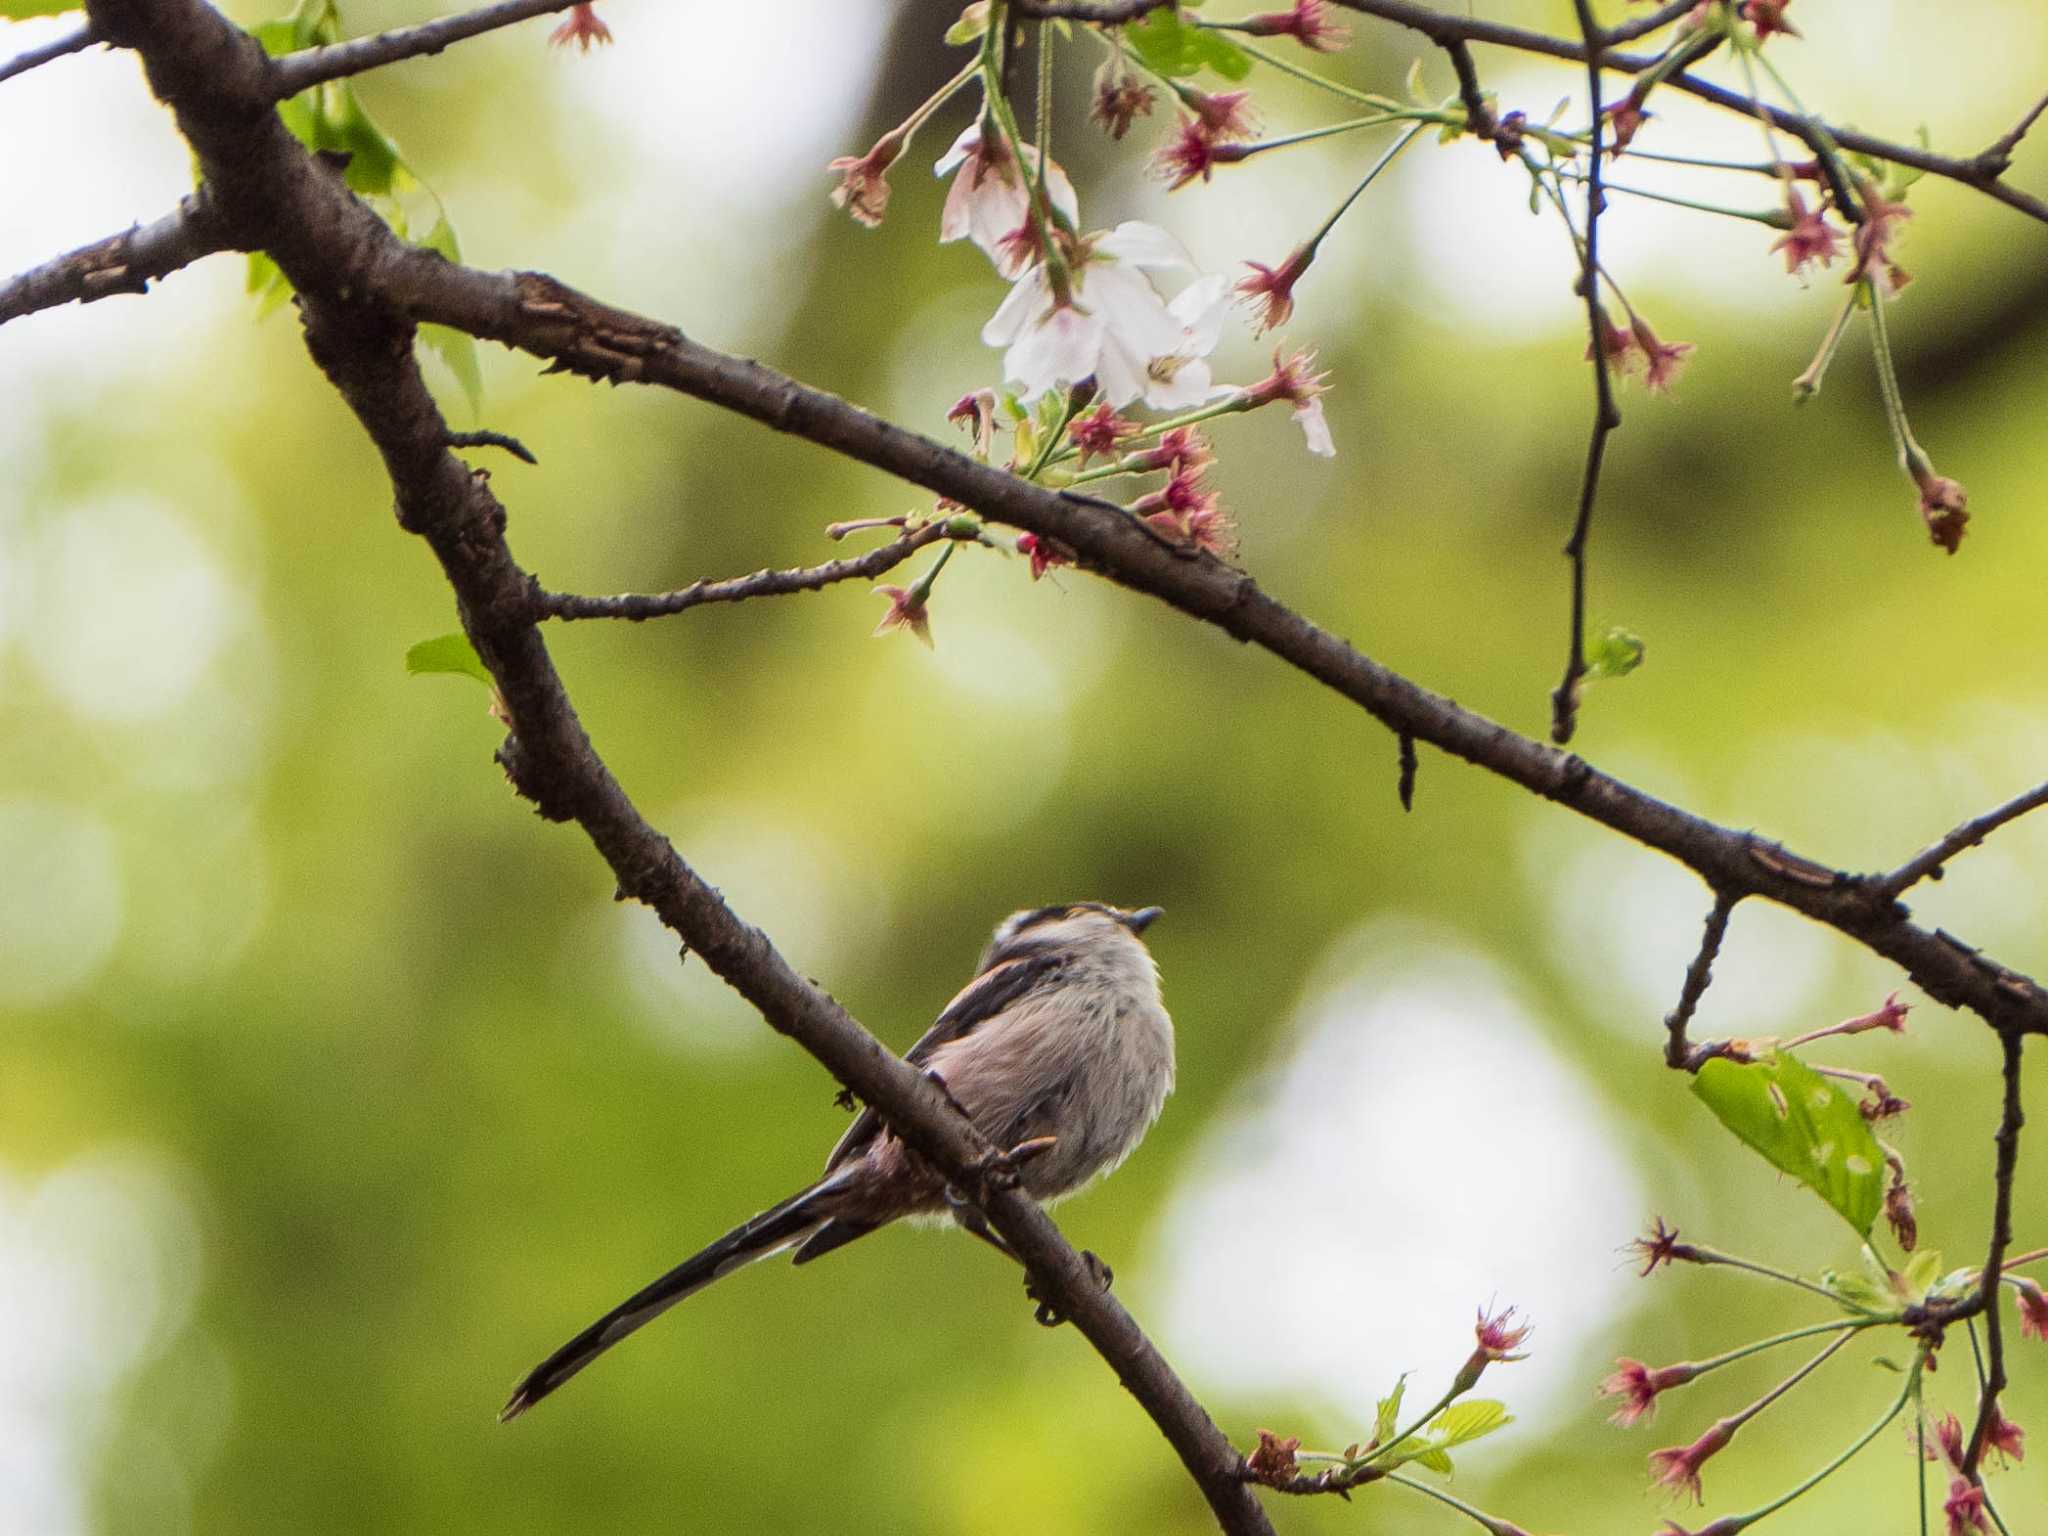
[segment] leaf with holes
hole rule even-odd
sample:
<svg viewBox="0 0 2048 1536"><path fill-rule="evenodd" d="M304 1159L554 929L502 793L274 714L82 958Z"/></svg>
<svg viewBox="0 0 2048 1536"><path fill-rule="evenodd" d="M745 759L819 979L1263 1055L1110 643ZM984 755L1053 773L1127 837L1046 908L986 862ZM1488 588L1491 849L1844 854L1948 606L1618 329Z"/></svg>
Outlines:
<svg viewBox="0 0 2048 1536"><path fill-rule="evenodd" d="M1854 1099L1795 1057L1777 1051L1767 1060L1741 1064L1720 1057L1706 1062L1695 1079L1693 1090L1731 1132L1782 1171L1811 1188L1866 1239L1883 1202L1884 1155Z"/></svg>

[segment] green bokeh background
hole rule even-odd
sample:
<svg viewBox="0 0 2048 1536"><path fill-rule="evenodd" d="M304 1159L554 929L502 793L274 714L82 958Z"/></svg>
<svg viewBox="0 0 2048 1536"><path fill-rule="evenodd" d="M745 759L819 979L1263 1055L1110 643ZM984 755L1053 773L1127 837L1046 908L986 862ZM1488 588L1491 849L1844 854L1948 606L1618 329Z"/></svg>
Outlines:
<svg viewBox="0 0 2048 1536"><path fill-rule="evenodd" d="M15 857L0 872L10 982L0 1038L0 1262L33 1277L45 1246L94 1258L112 1299L155 1294L163 1323L111 1378L12 1405L65 1451L76 1518L0 1531L1199 1531L1206 1514L1154 1430L1077 1336L1034 1328L1013 1272L972 1245L891 1232L805 1272L771 1264L702 1296L514 1429L492 1421L505 1386L558 1338L716 1232L809 1177L842 1123L821 1070L693 979L673 984L581 837L532 817L489 760L499 734L472 685L403 675L405 647L451 627L451 601L425 549L396 530L374 453L306 361L290 313L255 322L228 258L132 298L10 325L0 387L16 420L0 510L0 806ZM1139 1157L1062 1221L1110 1260L1140 1320L1167 1285L1159 1219L1208 1133L1291 1048L1305 993L1330 947L1372 919L1422 919L1513 975L1663 1213L1703 1240L1812 1269L1854 1256L1838 1223L1727 1138L1660 1063L1660 1012L1586 979L1650 942L1663 912L1572 924L1550 878L1609 835L1425 748L1414 814L1399 813L1387 734L1262 654L1085 576L1031 586L1021 563L966 550L935 599L936 652L866 638L880 604L862 588L549 636L599 750L681 849L887 1041L913 1040L1005 910L1076 895L1167 906L1155 943L1181 1036L1181 1087ZM1862 330L1812 405L1787 403L1841 290L1824 274L1796 305L1757 296L1793 283L1749 226L1739 269L1711 290L1651 255L1620 275L1666 334L1699 344L1675 402L1627 393L1594 535L1594 612L1646 637L1644 669L1590 691L1579 749L1656 793L1856 869L1895 863L1948 825L2048 776L2042 572L2048 569L2048 231L1946 182L1916 187L1894 335L1917 430L1975 515L1956 559L1929 548L1889 449ZM589 85L648 37L693 51L682 83L845 32L820 3L721 19L612 0L613 54L550 54L538 23L366 81L363 96L448 203L473 262L537 266L935 433L952 398L998 372L973 333L1001 290L977 254L931 243L942 187L921 173L957 126L943 118L904 163L879 233L831 214L821 173L737 197L732 166L821 114L855 153L944 76L943 5L875 10L839 104L766 71L754 106L666 161L591 111ZM1454 160L1510 207L1524 189L1463 145L1423 149L1339 231L1338 277L1311 279L1290 334L1323 347L1340 459L1311 462L1284 419L1227 426L1219 472L1261 584L1388 664L1522 731L1540 734L1563 645L1566 525L1591 407L1569 292L1517 327L1431 289L1433 166ZM828 558L824 523L917 508L905 487L686 400L559 379L491 353L483 422L533 446L539 469L489 458L519 556L551 586L609 592ZM1785 60L1829 113L1961 151L1991 139L2031 97L1978 81L1987 48L2041 59L2042 23L2027 0L1910 9L1808 0ZM1455 1489L1537 1531L1648 1532L1640 1462L1775 1379L1766 1367L1671 1402L1654 1430L1614 1431L1589 1390L1463 1458ZM1916 1174L1925 1243L1973 1256L1984 1241L1997 1050L1982 1024L1923 1003L1908 1036L1843 1052L1915 1102L1897 1137ZM1094 224L1235 198L1193 246L1206 267L1284 253L1377 145L1250 166L1162 203L1132 177L1158 121L1115 150L1066 109L1056 135ZM1581 1350L1588 1389L1617 1349L1655 1362L1702 1355L1814 1315L1789 1293L1694 1272L1646 1281ZM1826 1458L1892 1391L1861 1348L1748 1433L1709 1470L1710 1513L1749 1507ZM2048 831L2021 825L1914 897L1916 910L2040 974ZM181 611L145 559L96 584L59 558L79 511L143 498L173 519L218 578ZM1910 1463L1894 1431L1778 1526L1813 1533L1909 1529ZM135 605L168 625L217 624L198 683L157 703L92 704L164 636L135 630ZM1314 1390L1238 1392L1192 1383L1241 1444L1263 1423L1336 1446L1355 1436ZM1409 1164L1334 1182L1312 1162L1269 1196L1303 1221L1375 1227L1374 1184L1442 1164L1421 1145ZM1456 1516L1384 1489L1356 1501L1276 1505L1287 1531L1449 1532ZM1866 1010L1904 979L1831 940L1797 1028ZM34 1191L83 1168L145 1213L142 1258L62 1203L30 1222ZM1416 41L1363 19L1335 74L1396 90ZM2014 1343L2013 1418L2048 1433L2048 1345ZM1993 1482L2016 1534L2044 1529L2045 1456ZM2016 1192L2021 1242L2048 1243L2048 1186L2030 1141ZM1503 274L1560 233L1471 218ZM132 68L77 60L37 89L137 93ZM1539 114L1580 80L1482 57ZM54 1300L0 1309L0 1351L25 1357ZM1305 94L1254 78L1276 127L1330 120ZM1486 1298L1421 1293L1379 1318L1387 1334ZM120 342L135 313L184 307L204 322ZM1463 1178L1546 1156L1535 1143L1465 1156ZM1565 4L1486 5L1499 18L1566 28ZM1484 1144L1485 1103L1440 1127L1444 1147ZM1952 1407L1970 1401L1960 1339L1936 1383ZM51 251L167 205L163 200L46 240ZM346 8L358 30L417 18L384 3ZM105 952L79 961L73 913L96 914ZM2013 179L2048 187L2042 140ZM1704 1029L1747 1030L1710 996ZM50 633L119 638L65 653Z"/></svg>

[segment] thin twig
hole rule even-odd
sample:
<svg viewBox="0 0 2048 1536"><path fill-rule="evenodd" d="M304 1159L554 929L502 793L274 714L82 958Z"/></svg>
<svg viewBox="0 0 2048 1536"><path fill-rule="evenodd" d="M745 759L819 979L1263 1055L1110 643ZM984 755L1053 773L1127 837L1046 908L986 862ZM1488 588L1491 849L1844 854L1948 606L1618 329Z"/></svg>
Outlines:
<svg viewBox="0 0 2048 1536"><path fill-rule="evenodd" d="M83 50L100 40L92 26L88 24L62 35L48 43L20 54L0 65L0 84L55 60Z"/></svg>
<svg viewBox="0 0 2048 1536"><path fill-rule="evenodd" d="M539 599L544 616L563 620L620 619L636 622L676 614L700 605L812 591L846 580L870 579L884 573L935 541L973 536L953 532L946 521L928 524L866 553L805 568L765 569L744 576L715 581L702 581L668 593L591 596L544 592Z"/></svg>
<svg viewBox="0 0 2048 1536"><path fill-rule="evenodd" d="M1674 1069L1696 1072L1708 1056L1706 1049L1696 1052L1690 1047L1687 1037L1688 1026L1711 981L1712 968L1723 942L1730 916L1739 898L1717 891L1715 903L1706 920L1700 948L1686 971L1677 1005L1664 1021L1668 1036L1665 1054L1666 1065Z"/></svg>
<svg viewBox="0 0 2048 1536"><path fill-rule="evenodd" d="M90 303L113 295L146 293L147 285L204 257L235 246L205 187L187 195L170 214L66 253L0 284L0 323L72 302Z"/></svg>
<svg viewBox="0 0 2048 1536"><path fill-rule="evenodd" d="M1998 1397L2007 1384L2000 1311L1997 1292L2005 1254L2012 1240L2011 1208L2020 1133L2024 1120L2021 1095L2022 1037L2016 1030L2001 1031L2004 1096L2000 1122L1996 1137L1995 1199L1991 1238L1978 1292L1986 1327L1987 1368L1979 1411L1964 1455L1961 1474L1976 1483L1978 1471Z"/></svg>
<svg viewBox="0 0 2048 1536"><path fill-rule="evenodd" d="M1985 813L1961 824L1895 871L1878 879L1872 890L1886 901L1895 900L1906 890L1923 879L1941 879L1945 863L1961 853L1982 843L1991 832L2048 802L2048 783L2044 783Z"/></svg>
<svg viewBox="0 0 2048 1536"><path fill-rule="evenodd" d="M1463 40L1454 38L1440 45L1451 61L1457 78L1461 100L1466 110L1469 131L1484 142L1493 140L1498 126L1493 113L1486 102L1471 51Z"/></svg>
<svg viewBox="0 0 2048 1536"><path fill-rule="evenodd" d="M1667 0L1666 4L1647 14L1604 30L1602 37L1604 45L1611 46L1630 41L1655 31L1697 9L1698 0Z"/></svg>
<svg viewBox="0 0 2048 1536"><path fill-rule="evenodd" d="M1398 734L1399 747L1397 793L1403 812L1411 811L1419 764L1413 734L1404 731Z"/></svg>
<svg viewBox="0 0 2048 1536"><path fill-rule="evenodd" d="M537 17L569 8L576 0L500 0L496 3L418 25L288 54L273 61L270 71L273 92L280 101L316 84L355 75L413 57L437 54L453 44Z"/></svg>
<svg viewBox="0 0 2048 1536"><path fill-rule="evenodd" d="M488 446L502 449L528 465L538 466L538 457L519 440L507 434L487 429L449 433L448 446L456 448Z"/></svg>
<svg viewBox="0 0 2048 1536"><path fill-rule="evenodd" d="M1979 154L1975 161L1989 176L2001 175L2009 165L2013 152L2048 107L2048 94L2044 94L2019 120L2014 127Z"/></svg>
<svg viewBox="0 0 2048 1536"><path fill-rule="evenodd" d="M2040 222L2048 223L2048 202L2011 186L1976 158L1958 158L1841 127L1763 104L1690 73L1678 72L1663 83L1731 111L1765 120L1801 139L1819 155L1830 139L1839 148L1920 170L1968 185ZM1409 28L1440 45L1453 38L1583 63L1590 52L1583 42L1402 0L1335 0L1341 6ZM1602 70L1636 75L1656 65L1657 55L1603 50Z"/></svg>
<svg viewBox="0 0 2048 1536"><path fill-rule="evenodd" d="M1113 25L1138 19L1155 10L1174 4L1177 0L1013 0L1012 8L1017 15L1035 19L1066 19L1105 25Z"/></svg>
<svg viewBox="0 0 2048 1536"><path fill-rule="evenodd" d="M1598 226L1605 205L1602 186L1603 124L1601 67L1605 46L1589 0L1574 0L1586 46L1592 144L1587 173L1586 229L1583 236L1580 292L1586 306L1596 397L1596 412L1588 446L1573 529L1563 552L1571 563L1571 592L1567 662L1560 682L1552 694L1551 740L1563 746L1575 733L1581 681L1587 669L1584 652L1586 612L1586 554L1607 438L1621 422L1615 402L1599 293Z"/></svg>

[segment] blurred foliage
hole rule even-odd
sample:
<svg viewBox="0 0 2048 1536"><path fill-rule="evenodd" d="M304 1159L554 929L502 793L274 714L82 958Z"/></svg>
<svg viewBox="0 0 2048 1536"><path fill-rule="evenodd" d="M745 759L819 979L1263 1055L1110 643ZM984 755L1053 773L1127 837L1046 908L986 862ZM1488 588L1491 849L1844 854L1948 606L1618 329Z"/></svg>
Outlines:
<svg viewBox="0 0 2048 1536"><path fill-rule="evenodd" d="M190 1218L163 1240L198 1268L191 1302L114 1385L17 1408L72 1447L90 1529L139 1532L564 1530L1202 1531L1205 1511L1153 1430L1077 1336L1034 1328L1015 1273L972 1245L891 1231L803 1272L770 1263L703 1295L511 1429L491 1417L511 1380L577 1326L708 1238L810 1177L843 1123L819 1068L733 1007L632 910L580 836L529 815L490 762L500 732L473 691L407 678L406 647L452 627L448 593L425 550L395 529L378 459L304 356L289 309L258 323L225 260L134 298L18 321L0 361L11 475L0 497L0 810L25 857L0 870L10 977L0 999L0 1194L113 1154L159 1169ZM1810 1269L1854 1261L1839 1224L1720 1130L1661 1061L1661 1024L1706 908L1628 900L1654 857L1425 748L1413 814L1395 804L1395 745L1367 718L1221 635L1070 571L1032 585L1021 562L964 550L933 598L935 650L867 637L880 603L858 586L643 625L564 625L548 637L593 737L629 789L716 884L887 1041L914 1040L1006 910L1076 896L1168 907L1152 937L1181 1034L1181 1087L1149 1142L1111 1184L1061 1211L1073 1239L1109 1257L1140 1319L1168 1284L1158 1219L1211 1129L1287 1056L1324 956L1369 919L1423 918L1513 975L1665 1216L1705 1241ZM1913 190L1912 287L1893 315L1915 428L1971 495L1971 536L1953 560L1931 549L1889 450L1861 334L1802 412L1788 398L1837 299L1833 282L1767 306L1639 254L1623 281L1699 351L1674 403L1628 395L1593 532L1593 632L1623 620L1655 663L1588 694L1578 749L1657 794L1856 868L1885 865L2044 774L2048 677L2038 592L2048 551L2048 239L2016 214L1931 177ZM616 49L551 56L541 22L361 81L361 101L449 201L475 262L538 267L939 434L945 405L995 372L973 333L1001 293L977 254L934 245L943 123L899 166L888 223L872 234L830 215L823 172L770 176L781 138L856 153L944 75L939 12L817 5L795 27L881 28L876 48L817 46L857 89L759 72L797 58L761 19L607 1ZM1219 470L1260 583L1395 668L1536 735L1565 644L1565 538L1591 406L1574 301L1513 327L1428 285L1468 185L1512 209L1522 192L1482 146L1419 150L1334 238L1356 261L1304 286L1293 334L1322 344L1340 459L1311 463L1284 420L1234 425ZM818 450L656 391L598 390L494 351L484 357L488 425L534 447L538 469L492 460L517 553L553 588L620 591L831 557L825 522L912 510L916 495ZM1457 1490L1535 1530L1639 1536L1655 1523L1641 1462L1775 1379L1767 1368L1670 1401L1656 1430L1614 1431L1590 1392L1611 1357L1697 1358L1792 1321L1778 1292L1690 1271L1659 1274L1600 1326L1542 1318L1531 1345L1577 1336L1585 1395L1532 1420L1505 1365L1487 1380L1519 1422L1460 1461ZM1947 148L1987 142L2024 103L1967 83L1987 40L2040 36L2028 0L1952 7L1906 105L1891 100L1890 10L1812 0L1798 11L1816 104L1903 138L1922 114ZM1982 1024L1923 1005L1909 1037L1858 1054L1915 1104L1902 1129L1928 1247L1975 1256L1985 1239L1997 1050ZM1919 914L2041 974L2048 833L2022 822L1913 897ZM1854 1353L1709 1470L1715 1510L1757 1503L1843 1444L1889 1391ZM1274 259L1346 188L1347 148L1174 197L1170 224L1236 197L1237 237L1190 234L1205 264ZM1866 1009L1901 978L1832 940L1802 977L1721 973L1694 1034L1754 1032L1729 1001L1786 988L1804 1028ZM1896 1523L1912 1466L1892 1436L1773 1528L1830 1533ZM1081 123L1089 58L1075 47L1057 142L1098 225L1157 205L1114 152ZM1358 1438L1320 1389L1238 1394L1190 1373L1225 1429ZM1290 1532L1454 1531L1457 1517L1388 1490L1276 1509ZM1384 91L1408 71L1415 39L1363 20L1334 72ZM1272 1198L1381 1237L1368 1184L1337 1204L1314 1165ZM1543 1146L1491 1147L1483 1103L1414 1158L1442 1173L1454 1145L1540 1165ZM2048 1352L2016 1341L2012 1417L2048 1434ZM1481 58L1490 82L1544 110L1577 76ZM1470 219L1504 278L1556 230ZM2021 1241L2044 1241L2044 1158L2030 1140L2020 1173ZM132 97L140 77L119 59L75 67L69 88ZM1662 1002L1630 989L1632 956L1677 948ZM1995 1484L2008 1511L2048 1502L2039 1459ZM1741 910L1735 927L1804 942L1793 918ZM415 19L409 7L349 5L351 31ZM1751 228L1749 285L1791 285ZM1209 1325L1225 1334L1276 1301L1245 1294ZM686 75L657 91L643 50L660 46ZM1488 7L1565 28L1568 5ZM1419 1293L1418 1317L1486 1299ZM2048 186L2038 137L2014 177ZM1964 1403L1960 1339L1941 1382ZM72 179L101 161L60 139Z"/></svg>

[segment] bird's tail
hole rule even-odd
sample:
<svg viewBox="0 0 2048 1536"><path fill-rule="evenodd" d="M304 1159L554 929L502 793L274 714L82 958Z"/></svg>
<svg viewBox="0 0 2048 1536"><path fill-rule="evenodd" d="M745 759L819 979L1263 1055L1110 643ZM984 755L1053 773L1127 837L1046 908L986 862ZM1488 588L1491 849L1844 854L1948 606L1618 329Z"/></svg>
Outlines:
<svg viewBox="0 0 2048 1536"><path fill-rule="evenodd" d="M823 1198L839 1191L847 1181L844 1170L748 1220L627 1299L547 1357L522 1380L499 1415L501 1422L514 1418L557 1389L599 1355L682 1300L733 1271L801 1241L825 1223L833 1214Z"/></svg>

